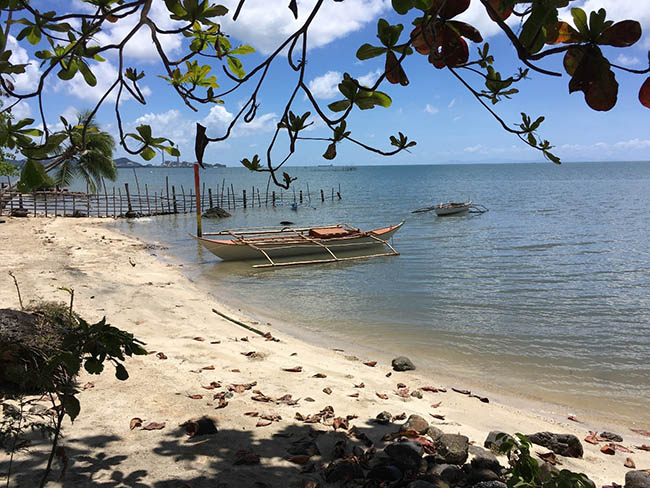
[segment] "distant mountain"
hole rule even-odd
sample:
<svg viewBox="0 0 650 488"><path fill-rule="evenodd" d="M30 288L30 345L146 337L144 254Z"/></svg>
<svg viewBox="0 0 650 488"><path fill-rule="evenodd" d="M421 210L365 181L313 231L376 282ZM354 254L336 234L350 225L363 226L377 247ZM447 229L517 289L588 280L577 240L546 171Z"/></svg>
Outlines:
<svg viewBox="0 0 650 488"><path fill-rule="evenodd" d="M129 168L142 167L143 165L134 161L131 160L125 157L123 157L114 160L115 166L118 168Z"/></svg>

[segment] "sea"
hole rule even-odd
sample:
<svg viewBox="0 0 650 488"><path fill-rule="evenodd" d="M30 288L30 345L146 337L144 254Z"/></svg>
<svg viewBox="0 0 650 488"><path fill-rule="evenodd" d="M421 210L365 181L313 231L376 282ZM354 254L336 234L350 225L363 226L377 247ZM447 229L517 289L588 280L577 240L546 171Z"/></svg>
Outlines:
<svg viewBox="0 0 650 488"><path fill-rule="evenodd" d="M203 219L203 232L252 227L279 227L283 221L309 226L346 222L366 230L406 221L391 243L401 255L321 265L263 269L252 268L249 263L225 263L203 249L188 234L196 231L194 214L111 221L118 230L163 243L168 249L163 252L199 286L226 303L295 336L328 347L337 347L366 358L386 362L396 355L407 355L433 385L447 382L509 402L533 401L543 413L564 418L568 415L587 416L597 422L610 420L649 427L650 391L650 162L596 162L555 165L551 163L294 167L286 170L297 179L289 192L276 188L277 206L265 206L267 177L241 168L212 168L201 171L201 179L214 192L232 184L238 194L244 188L260 190L262 207L232 209L229 219ZM139 186L148 185L150 191L164 187L165 178L187 190L194 185L191 168L137 168ZM445 217L411 211L443 202L471 200L490 209L487 213ZM134 184L134 170L122 168L115 185ZM303 191L303 204L292 210L293 188ZM331 196L340 187L341 199Z"/></svg>

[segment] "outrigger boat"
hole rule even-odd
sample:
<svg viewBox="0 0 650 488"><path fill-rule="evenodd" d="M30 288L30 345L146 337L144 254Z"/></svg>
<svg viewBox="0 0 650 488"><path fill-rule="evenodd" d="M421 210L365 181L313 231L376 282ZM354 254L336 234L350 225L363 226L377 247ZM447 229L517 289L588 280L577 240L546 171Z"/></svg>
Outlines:
<svg viewBox="0 0 650 488"><path fill-rule="evenodd" d="M225 261L241 261L265 258L269 263L253 265L253 268L336 262L384 256L400 255L388 241L404 223L403 221L396 225L367 231L361 230L345 223L321 227L266 229L225 230L220 232L202 234L206 236L229 236L225 239L217 239L192 236L208 250ZM344 251L356 252L383 246L385 252L351 256L342 256L335 254ZM314 255L313 259L285 262L276 262L278 258L313 255L327 254L323 259Z"/></svg>
<svg viewBox="0 0 650 488"><path fill-rule="evenodd" d="M441 203L437 205L421 208L413 211L412 213L422 213L431 211L435 212L437 216L460 215L468 212L481 214L487 212L488 210L484 205L475 204L470 200L466 202L455 202Z"/></svg>

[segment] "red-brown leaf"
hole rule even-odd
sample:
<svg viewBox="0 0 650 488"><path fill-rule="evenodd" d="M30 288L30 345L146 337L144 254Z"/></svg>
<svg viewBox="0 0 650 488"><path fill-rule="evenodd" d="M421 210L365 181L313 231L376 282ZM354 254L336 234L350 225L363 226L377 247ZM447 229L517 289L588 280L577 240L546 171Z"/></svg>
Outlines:
<svg viewBox="0 0 650 488"><path fill-rule="evenodd" d="M626 467L631 469L635 469L636 467L636 466L632 458L628 457L625 462L624 465Z"/></svg>
<svg viewBox="0 0 650 488"><path fill-rule="evenodd" d="M596 433L591 431L587 437L585 437L584 441L589 443L593 445L598 445L599 443L599 439Z"/></svg>
<svg viewBox="0 0 650 488"><path fill-rule="evenodd" d="M203 367L200 369L205 370L215 370L215 366L214 365L210 365L208 366Z"/></svg>
<svg viewBox="0 0 650 488"><path fill-rule="evenodd" d="M91 389L95 387L95 383L93 382L88 382L84 384L82 388L84 389L82 390Z"/></svg>
<svg viewBox="0 0 650 488"><path fill-rule="evenodd" d="M399 62L395 54L389 49L386 54L385 68L386 78L390 83L395 84L399 84L403 86L408 86L409 82L408 78L402 66Z"/></svg>
<svg viewBox="0 0 650 488"><path fill-rule="evenodd" d="M256 427L260 427L267 426L272 424L272 421L268 420L261 419L257 422Z"/></svg>
<svg viewBox="0 0 650 488"><path fill-rule="evenodd" d="M432 386L423 386L419 388L424 391L436 393L440 391L442 391L437 388Z"/></svg>
<svg viewBox="0 0 650 488"><path fill-rule="evenodd" d="M488 2L497 14L495 17L488 8L488 14L493 21L495 21L499 18L502 20L506 20L512 13L514 9L512 1L507 0L488 0Z"/></svg>
<svg viewBox="0 0 650 488"><path fill-rule="evenodd" d="M581 423L575 416L571 415L570 414L567 418L572 421L577 423Z"/></svg>
<svg viewBox="0 0 650 488"><path fill-rule="evenodd" d="M397 415L393 417L393 420L398 421L405 420L406 418L406 413L404 412L402 413Z"/></svg>
<svg viewBox="0 0 650 488"><path fill-rule="evenodd" d="M326 374L322 373L317 373L312 376L312 377L317 378L326 378L327 376Z"/></svg>
<svg viewBox="0 0 650 488"><path fill-rule="evenodd" d="M430 412L430 415L434 418L435 418L439 420L445 420L445 416L438 414L431 414Z"/></svg>
<svg viewBox="0 0 650 488"><path fill-rule="evenodd" d="M650 446L645 444L640 446L635 446L637 449L645 451L650 451Z"/></svg>
<svg viewBox="0 0 650 488"><path fill-rule="evenodd" d="M460 14L468 9L470 4L470 0L434 0L431 7L430 12L434 14L438 13L441 18L446 19L450 19Z"/></svg>
<svg viewBox="0 0 650 488"><path fill-rule="evenodd" d="M629 47L636 43L640 38L642 34L641 26L639 22L634 20L625 20L614 24L610 27L603 31L597 40L597 43L603 45L610 45L616 47Z"/></svg>
<svg viewBox="0 0 650 488"><path fill-rule="evenodd" d="M143 426L142 425L143 420L137 417L136 417L131 419L129 428L131 429L129 430L133 430L137 427Z"/></svg>
<svg viewBox="0 0 650 488"><path fill-rule="evenodd" d="M290 372L302 372L302 367L300 366L294 366L296 367L288 368L283 368L282 367L283 371Z"/></svg>
<svg viewBox="0 0 650 488"><path fill-rule="evenodd" d="M634 432L644 436L649 436L650 438L650 430L634 429L630 429Z"/></svg>
<svg viewBox="0 0 650 488"><path fill-rule="evenodd" d="M348 420L341 417L337 417L333 419L332 427L333 425L334 430L336 430L340 428L344 428L342 429L347 430L349 429L349 424Z"/></svg>
<svg viewBox="0 0 650 488"><path fill-rule="evenodd" d="M557 458L554 452L548 452L546 453L537 453L538 456L543 460L551 464L552 465L560 465L562 464Z"/></svg>
<svg viewBox="0 0 650 488"><path fill-rule="evenodd" d="M357 385L354 385L354 388L365 388L365 384L363 382Z"/></svg>
<svg viewBox="0 0 650 488"><path fill-rule="evenodd" d="M353 398L357 398L359 397L359 393L358 392L356 393L354 393L347 396Z"/></svg>
<svg viewBox="0 0 650 488"><path fill-rule="evenodd" d="M291 462L291 463L300 465L304 465L308 463L310 459L310 455L297 455L287 458L287 461Z"/></svg>
<svg viewBox="0 0 650 488"><path fill-rule="evenodd" d="M155 422L151 422L143 427L141 428L144 430L161 430L161 429L165 428L165 422L159 423Z"/></svg>
<svg viewBox="0 0 650 488"><path fill-rule="evenodd" d="M453 26L458 32L462 36L476 43L482 43L483 39L479 31L473 26L469 24L463 22L457 21L452 21L448 23Z"/></svg>
<svg viewBox="0 0 650 488"><path fill-rule="evenodd" d="M409 389L407 388L402 388L397 391L397 395L403 398L408 398L409 396Z"/></svg>
<svg viewBox="0 0 650 488"><path fill-rule="evenodd" d="M193 395L188 395L188 398L198 400L203 398L203 395L199 394L191 394Z"/></svg>
<svg viewBox="0 0 650 488"><path fill-rule="evenodd" d="M327 387L322 390L322 391L328 395L330 395L332 392L331 388Z"/></svg>
<svg viewBox="0 0 650 488"><path fill-rule="evenodd" d="M436 408L440 407L440 406L442 402L437 402L439 403L433 404L431 406L432 408Z"/></svg>
<svg viewBox="0 0 650 488"><path fill-rule="evenodd" d="M406 384L399 382L401 383L397 383L397 386L396 384L397 389L406 388Z"/></svg>
<svg viewBox="0 0 650 488"><path fill-rule="evenodd" d="M201 342L205 341L206 340L202 337L194 337L193 340Z"/></svg>
<svg viewBox="0 0 650 488"><path fill-rule="evenodd" d="M471 395L471 391L470 390L462 389L452 388L452 390L458 393L466 395Z"/></svg>
<svg viewBox="0 0 650 488"><path fill-rule="evenodd" d="M202 385L202 389L203 388L207 390L213 390L216 388L221 387L221 385L219 382L215 382L213 381L207 386Z"/></svg>
<svg viewBox="0 0 650 488"><path fill-rule="evenodd" d="M609 444L602 447L601 447L600 451L605 454L610 455L614 455L616 450L615 449L611 444Z"/></svg>
<svg viewBox="0 0 650 488"><path fill-rule="evenodd" d="M581 34L577 31L568 23L561 21L546 27L546 43L552 45L562 43L576 43L581 42L582 38Z"/></svg>
<svg viewBox="0 0 650 488"><path fill-rule="evenodd" d="M219 398L219 402L217 406L214 408L218 409L225 408L228 404L228 402L223 398Z"/></svg>
<svg viewBox="0 0 650 488"><path fill-rule="evenodd" d="M377 362L378 361L367 361L362 363L367 366L372 367L376 366Z"/></svg>
<svg viewBox="0 0 650 488"><path fill-rule="evenodd" d="M380 398L380 399L384 399L384 400L388 399L388 395L386 394L376 392L376 396Z"/></svg>
<svg viewBox="0 0 650 488"><path fill-rule="evenodd" d="M158 357L158 359L165 360L167 359L167 356L162 352L160 352L156 354L156 357Z"/></svg>
<svg viewBox="0 0 650 488"><path fill-rule="evenodd" d="M259 414L259 412L255 411L250 411L243 414L246 416L253 417L257 417Z"/></svg>
<svg viewBox="0 0 650 488"><path fill-rule="evenodd" d="M650 77L648 77L641 87L639 94L639 100L642 105L650 109Z"/></svg>

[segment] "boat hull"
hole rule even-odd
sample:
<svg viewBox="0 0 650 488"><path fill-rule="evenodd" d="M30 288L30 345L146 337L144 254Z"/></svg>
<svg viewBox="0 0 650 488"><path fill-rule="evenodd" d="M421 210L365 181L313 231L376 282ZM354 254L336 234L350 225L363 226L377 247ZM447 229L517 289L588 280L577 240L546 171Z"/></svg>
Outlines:
<svg viewBox="0 0 650 488"><path fill-rule="evenodd" d="M257 244L256 248L236 240L218 240L202 238L191 236L195 239L209 251L225 261L242 261L266 259L263 252L257 249L261 249L272 259L310 255L322 255L331 256L323 246L327 246L334 254L344 252L351 253L384 246L383 241L390 239L403 224L403 222L397 225L364 233L358 236L349 236L338 238L319 239L261 244ZM381 240L375 239L368 234L376 237Z"/></svg>

